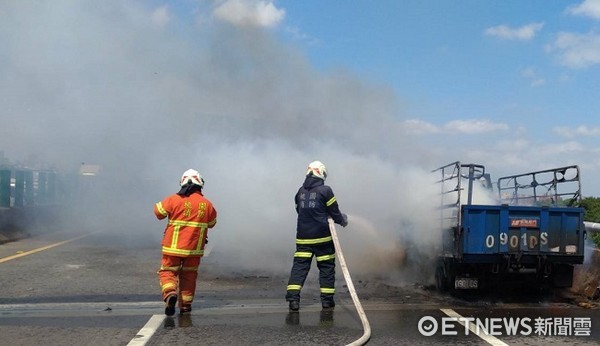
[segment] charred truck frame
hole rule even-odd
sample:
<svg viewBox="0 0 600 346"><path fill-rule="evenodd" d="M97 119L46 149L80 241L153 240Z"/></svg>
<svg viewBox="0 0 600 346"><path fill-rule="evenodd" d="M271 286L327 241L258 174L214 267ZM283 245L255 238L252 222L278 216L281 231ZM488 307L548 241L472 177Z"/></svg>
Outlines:
<svg viewBox="0 0 600 346"><path fill-rule="evenodd" d="M500 283L520 283L545 288L572 286L574 265L584 263L584 240L586 232L583 220L585 210L579 207L581 200L580 172L578 166L570 166L498 178L496 198L493 191L490 175L486 173L483 164L462 164L458 161L431 171L437 174L441 200L440 211L443 240L442 252L438 259L436 270L436 286L441 290L490 288Z"/></svg>

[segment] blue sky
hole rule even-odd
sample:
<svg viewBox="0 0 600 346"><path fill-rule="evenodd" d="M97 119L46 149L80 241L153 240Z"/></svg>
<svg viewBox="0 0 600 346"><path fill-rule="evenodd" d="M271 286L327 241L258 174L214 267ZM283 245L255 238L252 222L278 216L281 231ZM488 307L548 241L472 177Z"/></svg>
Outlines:
<svg viewBox="0 0 600 346"><path fill-rule="evenodd" d="M343 66L357 72L369 80L390 84L406 104L407 110L415 117L439 126L453 119L483 118L515 126L536 124L548 132L557 126L576 127L582 125L593 126L587 118L593 118L594 110L598 108L597 89L599 54L585 58L585 47L574 42L567 48L561 48L558 42L561 35L572 35L581 39L597 40L598 22L592 11L575 14L569 9L577 6L582 7L582 1L504 1L500 4L493 1L361 1L350 4L337 2L281 1L275 4L286 10L285 22L305 35L300 41L314 65L325 70ZM565 61L567 54L581 55L581 63ZM545 139L548 134L539 133L535 135ZM285 32L280 37L291 39Z"/></svg>

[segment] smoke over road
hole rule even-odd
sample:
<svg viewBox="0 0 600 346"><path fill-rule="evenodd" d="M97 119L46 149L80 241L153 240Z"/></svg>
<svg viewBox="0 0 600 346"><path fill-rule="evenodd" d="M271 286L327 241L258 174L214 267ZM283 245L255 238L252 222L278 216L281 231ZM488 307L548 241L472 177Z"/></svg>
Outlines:
<svg viewBox="0 0 600 346"><path fill-rule="evenodd" d="M172 9L168 16L142 1L67 2L10 1L0 4L3 19L0 28L0 93L4 96L0 113L3 125L0 131L0 149L19 162L76 171L81 162L101 165L102 180L108 184L94 192L102 207L94 206L95 220L108 229L121 230L158 243L165 223L153 220L152 204L177 190L180 174L189 167L199 170L206 180L205 195L213 201L219 213L218 225L209 235L211 254L233 270L280 274L288 272L294 249L295 225L294 194L303 181L306 165L313 160L322 160L331 172L327 182L337 195L342 211L350 215L350 226L338 230L351 268L360 273L390 278L395 270L400 278L411 246L420 249L415 254L429 253L438 240L433 223L429 169L440 164L439 154L404 134L399 122L404 119L400 103L389 87L367 83L346 70L316 71L298 49L278 41L271 31L256 27L231 25L210 16L210 7L197 11L207 11L203 21L192 20Z"/></svg>

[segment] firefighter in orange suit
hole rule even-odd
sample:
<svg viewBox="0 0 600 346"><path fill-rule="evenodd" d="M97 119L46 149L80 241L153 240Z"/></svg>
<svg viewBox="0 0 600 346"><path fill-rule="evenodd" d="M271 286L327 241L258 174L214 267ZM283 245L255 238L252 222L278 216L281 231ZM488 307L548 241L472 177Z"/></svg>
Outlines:
<svg viewBox="0 0 600 346"><path fill-rule="evenodd" d="M217 213L211 202L203 196L202 191L204 181L199 172L189 169L183 173L180 182L180 191L155 204L154 213L158 219L169 218L162 241L162 255L161 266L158 273L163 299L166 303L165 314L171 317L175 312L175 308L178 302L181 314L191 312L191 307L194 297L199 266L206 242L208 229L214 227L217 221Z"/></svg>

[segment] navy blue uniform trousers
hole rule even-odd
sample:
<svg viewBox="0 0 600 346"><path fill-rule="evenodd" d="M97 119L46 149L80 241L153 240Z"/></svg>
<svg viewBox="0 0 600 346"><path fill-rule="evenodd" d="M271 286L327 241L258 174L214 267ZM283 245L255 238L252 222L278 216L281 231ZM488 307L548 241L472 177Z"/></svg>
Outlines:
<svg viewBox="0 0 600 346"><path fill-rule="evenodd" d="M296 244L296 250L287 288L286 301L300 301L300 292L311 267L313 255L316 259L317 265L319 271L320 295L322 303L332 301L335 293L335 249L333 241L316 244Z"/></svg>

